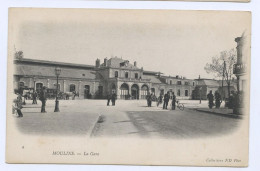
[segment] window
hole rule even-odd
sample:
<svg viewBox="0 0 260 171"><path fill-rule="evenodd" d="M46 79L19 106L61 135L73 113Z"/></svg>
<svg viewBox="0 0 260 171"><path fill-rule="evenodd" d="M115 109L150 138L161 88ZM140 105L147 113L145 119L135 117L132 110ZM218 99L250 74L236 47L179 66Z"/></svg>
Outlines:
<svg viewBox="0 0 260 171"><path fill-rule="evenodd" d="M151 92L155 94L155 88L151 88Z"/></svg>
<svg viewBox="0 0 260 171"><path fill-rule="evenodd" d="M182 85L181 81L177 81L177 85Z"/></svg>
<svg viewBox="0 0 260 171"><path fill-rule="evenodd" d="M181 92L180 89L178 89L177 94L177 96L181 96Z"/></svg>
<svg viewBox="0 0 260 171"><path fill-rule="evenodd" d="M185 85L189 85L189 81L188 83L186 80Z"/></svg>
<svg viewBox="0 0 260 171"><path fill-rule="evenodd" d="M82 76L85 76L85 74L82 74Z"/></svg>
<svg viewBox="0 0 260 171"><path fill-rule="evenodd" d="M189 90L185 90L185 96L189 96L188 91Z"/></svg>
<svg viewBox="0 0 260 171"><path fill-rule="evenodd" d="M58 84L58 89L60 92L60 84ZM55 90L57 88L56 85L56 83L54 83Z"/></svg>
<svg viewBox="0 0 260 171"><path fill-rule="evenodd" d="M193 86L195 86L195 82L193 82Z"/></svg>
<svg viewBox="0 0 260 171"><path fill-rule="evenodd" d="M138 73L135 73L135 79L138 79Z"/></svg>
<svg viewBox="0 0 260 171"><path fill-rule="evenodd" d="M19 88L22 87L24 87L24 82L19 82Z"/></svg>
<svg viewBox="0 0 260 171"><path fill-rule="evenodd" d="M72 84L70 86L70 92L71 92L75 91L75 86L76 85Z"/></svg>
<svg viewBox="0 0 260 171"><path fill-rule="evenodd" d="M128 78L128 72L125 72L125 78Z"/></svg>
<svg viewBox="0 0 260 171"><path fill-rule="evenodd" d="M115 71L115 76L117 79L118 75L118 71Z"/></svg>
<svg viewBox="0 0 260 171"><path fill-rule="evenodd" d="M172 85L172 80L170 80L170 85Z"/></svg>

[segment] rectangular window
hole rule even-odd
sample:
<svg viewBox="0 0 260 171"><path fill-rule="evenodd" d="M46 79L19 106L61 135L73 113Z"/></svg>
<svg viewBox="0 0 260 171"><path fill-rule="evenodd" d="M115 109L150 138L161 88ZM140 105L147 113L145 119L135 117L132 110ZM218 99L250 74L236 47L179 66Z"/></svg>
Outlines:
<svg viewBox="0 0 260 171"><path fill-rule="evenodd" d="M195 82L193 82L193 86L195 86Z"/></svg>
<svg viewBox="0 0 260 171"><path fill-rule="evenodd" d="M138 79L138 73L135 73L135 79Z"/></svg>
<svg viewBox="0 0 260 171"><path fill-rule="evenodd" d="M125 72L125 78L128 78L128 72Z"/></svg>
<svg viewBox="0 0 260 171"><path fill-rule="evenodd" d="M177 96L181 96L181 92L180 89L178 89L177 94Z"/></svg>
<svg viewBox="0 0 260 171"><path fill-rule="evenodd" d="M172 85L172 80L170 80L170 85Z"/></svg>
<svg viewBox="0 0 260 171"><path fill-rule="evenodd" d="M115 76L117 79L118 75L118 71L115 71Z"/></svg>
<svg viewBox="0 0 260 171"><path fill-rule="evenodd" d="M181 81L177 81L177 85L181 85L182 84Z"/></svg>
<svg viewBox="0 0 260 171"><path fill-rule="evenodd" d="M188 83L186 80L185 85L189 85L189 81Z"/></svg>
<svg viewBox="0 0 260 171"><path fill-rule="evenodd" d="M190 96L188 94L188 90L185 90L185 96Z"/></svg>

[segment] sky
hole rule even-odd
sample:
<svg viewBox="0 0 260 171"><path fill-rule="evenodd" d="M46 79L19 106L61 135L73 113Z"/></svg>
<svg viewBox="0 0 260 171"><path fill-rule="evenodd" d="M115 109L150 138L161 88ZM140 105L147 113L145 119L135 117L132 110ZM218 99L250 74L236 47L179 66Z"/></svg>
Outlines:
<svg viewBox="0 0 260 171"><path fill-rule="evenodd" d="M221 51L236 48L235 38L241 36L245 30L250 31L250 21L248 12L200 11L149 10L97 10L75 9L11 9L9 15L9 50L15 49L24 51L24 58L38 59L82 64L95 65L95 61L98 57L102 62L105 57L109 58L116 56L130 61L130 64L137 60L137 66L150 71L159 71L167 75L180 75L191 79L198 78L199 74L202 78L212 78L213 76L205 72L204 67L206 63L210 62L212 57L218 55Z"/></svg>

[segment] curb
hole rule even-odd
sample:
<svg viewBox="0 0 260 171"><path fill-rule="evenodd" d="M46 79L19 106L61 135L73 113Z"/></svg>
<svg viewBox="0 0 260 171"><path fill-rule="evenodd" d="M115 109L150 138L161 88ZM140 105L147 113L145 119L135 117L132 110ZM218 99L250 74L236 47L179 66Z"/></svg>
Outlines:
<svg viewBox="0 0 260 171"><path fill-rule="evenodd" d="M225 117L234 118L238 119L242 119L242 116L241 115L231 114L226 114L215 112L206 111L198 109L194 109L197 111L207 113L213 114Z"/></svg>
<svg viewBox="0 0 260 171"><path fill-rule="evenodd" d="M92 137L93 132L95 129L95 128L101 119L102 117L101 116L103 115L99 115L96 120L95 122L92 126L91 128L90 126L90 130L87 134L87 137Z"/></svg>

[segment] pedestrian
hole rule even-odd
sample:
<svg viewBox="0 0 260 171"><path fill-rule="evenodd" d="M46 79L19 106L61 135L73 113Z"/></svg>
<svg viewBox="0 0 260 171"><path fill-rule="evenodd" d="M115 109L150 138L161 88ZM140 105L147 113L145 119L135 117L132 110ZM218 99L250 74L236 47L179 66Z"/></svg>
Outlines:
<svg viewBox="0 0 260 171"><path fill-rule="evenodd" d="M34 90L32 94L32 98L33 100L32 104L37 104L37 92Z"/></svg>
<svg viewBox="0 0 260 171"><path fill-rule="evenodd" d="M207 98L209 102L208 105L211 110L214 104L214 97L212 93L212 91L211 89L208 95L207 93Z"/></svg>
<svg viewBox="0 0 260 171"><path fill-rule="evenodd" d="M23 117L22 110L21 112L23 102L22 99L22 95L20 94L18 94L18 96L15 102L15 110L17 111L18 117Z"/></svg>
<svg viewBox="0 0 260 171"><path fill-rule="evenodd" d="M161 104L163 99L163 95L161 94L160 94L157 100L157 107Z"/></svg>
<svg viewBox="0 0 260 171"><path fill-rule="evenodd" d="M151 107L152 103L152 94L148 93L147 97L147 101L148 107Z"/></svg>
<svg viewBox="0 0 260 171"><path fill-rule="evenodd" d="M117 96L115 92L112 94L111 101L112 99L112 106L115 106L116 99L116 95Z"/></svg>
<svg viewBox="0 0 260 171"><path fill-rule="evenodd" d="M43 86L40 93L40 98L39 99L42 103L41 109L41 113L46 113L45 108L47 99L47 95L46 88L47 87Z"/></svg>
<svg viewBox="0 0 260 171"><path fill-rule="evenodd" d="M173 96L172 94L172 110L175 110L176 106L176 97L174 93L175 92L172 92Z"/></svg>
<svg viewBox="0 0 260 171"><path fill-rule="evenodd" d="M163 109L167 109L168 104L169 100L169 93L167 92L164 96L164 100Z"/></svg>
<svg viewBox="0 0 260 171"><path fill-rule="evenodd" d="M215 100L216 108L220 108L220 106L222 102L220 93L217 91L215 93Z"/></svg>
<svg viewBox="0 0 260 171"><path fill-rule="evenodd" d="M110 93L108 93L107 98L107 106L109 106L111 98L112 98Z"/></svg>

